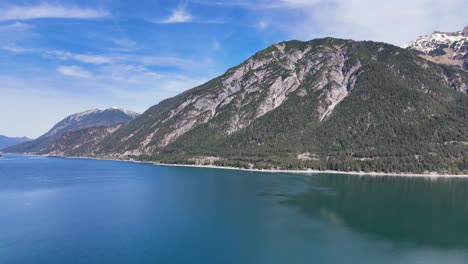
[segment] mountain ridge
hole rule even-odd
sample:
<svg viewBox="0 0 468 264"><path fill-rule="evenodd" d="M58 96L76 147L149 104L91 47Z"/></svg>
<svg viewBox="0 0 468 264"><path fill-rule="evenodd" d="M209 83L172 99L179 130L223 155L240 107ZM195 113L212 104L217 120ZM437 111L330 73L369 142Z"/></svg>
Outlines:
<svg viewBox="0 0 468 264"><path fill-rule="evenodd" d="M114 107L103 110L95 109L88 110L68 116L59 122L44 134L35 140L8 147L3 149L4 152L40 153L47 151L50 146L65 133L86 128L103 126L105 127L128 122L136 118L139 114L135 112L129 111Z"/></svg>
<svg viewBox="0 0 468 264"><path fill-rule="evenodd" d="M468 25L463 30L455 32L444 32L436 31L429 35L421 36L414 40L402 46L404 48L414 50L420 52L422 57L433 62L458 66L467 71L468 71Z"/></svg>
<svg viewBox="0 0 468 264"><path fill-rule="evenodd" d="M32 140L33 139L31 139L27 137L10 137L2 135L0 135L0 149L4 148Z"/></svg>
<svg viewBox="0 0 468 264"><path fill-rule="evenodd" d="M468 173L468 73L453 65L448 65L423 58L419 51L376 42L325 38L308 41L287 41L274 44L255 54L240 64L227 70L224 74L151 107L137 118L116 128L95 127L63 133L45 152L52 155L75 156L159 162L159 163L213 165L256 169L321 170L408 173L429 173L434 172L452 174Z"/></svg>
<svg viewBox="0 0 468 264"><path fill-rule="evenodd" d="M257 53L239 65L228 69L223 75L151 107L140 116L102 139L91 152L74 154L76 155L118 159L130 159L168 163L213 165L263 169L303 169L392 172L428 172L459 173L468 171L468 100L467 95L468 73L448 65L437 64L419 57L418 53L383 43L325 38L305 42L291 41L276 43Z"/></svg>

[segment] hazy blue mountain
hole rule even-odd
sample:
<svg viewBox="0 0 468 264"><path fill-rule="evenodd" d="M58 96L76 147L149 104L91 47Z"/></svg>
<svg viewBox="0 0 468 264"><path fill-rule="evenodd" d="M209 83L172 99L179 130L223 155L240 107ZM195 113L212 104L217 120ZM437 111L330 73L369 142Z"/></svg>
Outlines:
<svg viewBox="0 0 468 264"><path fill-rule="evenodd" d="M32 139L25 137L9 137L1 135L0 136L0 149L4 148L32 140Z"/></svg>
<svg viewBox="0 0 468 264"><path fill-rule="evenodd" d="M107 127L128 122L134 119L139 115L138 113L114 107L104 110L94 109L71 115L67 117L58 123L42 136L35 140L3 149L4 152L25 153L41 153L48 150L51 145L65 133L82 129L93 127Z"/></svg>

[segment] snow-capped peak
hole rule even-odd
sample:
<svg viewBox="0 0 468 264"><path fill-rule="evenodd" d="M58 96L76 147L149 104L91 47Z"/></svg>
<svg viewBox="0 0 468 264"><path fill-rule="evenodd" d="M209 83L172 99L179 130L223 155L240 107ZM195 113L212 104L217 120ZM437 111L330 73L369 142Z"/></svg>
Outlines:
<svg viewBox="0 0 468 264"><path fill-rule="evenodd" d="M120 111L126 114L127 115L134 117L136 117L140 115L139 113L133 111L127 110L114 106L113 106L103 111Z"/></svg>
<svg viewBox="0 0 468 264"><path fill-rule="evenodd" d="M452 65L461 67L463 69L468 70L468 26L461 31L455 32L435 32L429 35L422 36L402 46L404 48L418 51L422 53L422 57L436 63Z"/></svg>
<svg viewBox="0 0 468 264"><path fill-rule="evenodd" d="M84 117L93 114L97 113L101 110L95 109L90 109L70 116L70 120L78 121L82 119Z"/></svg>
<svg viewBox="0 0 468 264"><path fill-rule="evenodd" d="M441 47L450 48L455 51L459 51L465 43L468 43L468 36L465 36L465 33L461 31L453 33L439 32L435 32L430 35L420 36L414 41L412 41L402 46L404 48L413 49L418 50L426 54L429 54L434 51L441 48Z"/></svg>

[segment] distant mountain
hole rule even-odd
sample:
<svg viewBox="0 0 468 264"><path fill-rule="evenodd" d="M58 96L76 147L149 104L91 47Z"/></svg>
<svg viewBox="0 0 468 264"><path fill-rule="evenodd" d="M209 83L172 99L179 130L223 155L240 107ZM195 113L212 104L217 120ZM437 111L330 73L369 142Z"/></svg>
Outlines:
<svg viewBox="0 0 468 264"><path fill-rule="evenodd" d="M0 136L0 149L4 148L18 144L25 142L26 142L33 140L26 137L9 137L1 135Z"/></svg>
<svg viewBox="0 0 468 264"><path fill-rule="evenodd" d="M114 107L104 110L94 109L71 115L59 122L46 133L37 139L32 141L13 146L3 149L4 152L23 153L41 153L47 151L57 139L66 133L92 127L108 127L128 122L139 116L138 113Z"/></svg>
<svg viewBox="0 0 468 264"><path fill-rule="evenodd" d="M169 163L206 164L252 168L307 169L357 171L468 173L468 73L455 66L433 63L419 56L421 52L381 43L324 38L306 42L290 41L274 44L213 80L153 106L140 116L107 136L91 150L86 150L80 155L112 158L146 160ZM456 46L457 52L463 52Z"/></svg>
<svg viewBox="0 0 468 264"><path fill-rule="evenodd" d="M92 155L100 149L97 146L102 140L120 128L124 124L119 124L111 126L102 126L85 128L83 129L70 131L65 133L57 139L54 142L51 146L41 153L51 155L58 156L87 156ZM86 155L82 154L86 153Z"/></svg>
<svg viewBox="0 0 468 264"><path fill-rule="evenodd" d="M429 35L419 37L415 41L411 41L402 47L405 48L415 50L420 52L422 57L437 63L461 66L464 70L468 70L468 26L461 31L457 32L439 32L437 31Z"/></svg>

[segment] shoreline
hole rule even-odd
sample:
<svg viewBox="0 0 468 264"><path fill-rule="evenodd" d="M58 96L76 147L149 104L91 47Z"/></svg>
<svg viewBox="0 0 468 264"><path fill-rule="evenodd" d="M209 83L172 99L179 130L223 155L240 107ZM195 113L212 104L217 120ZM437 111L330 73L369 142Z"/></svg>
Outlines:
<svg viewBox="0 0 468 264"><path fill-rule="evenodd" d="M260 169L249 169L233 167L229 167L210 165L198 165L176 164L153 163L154 165L180 167L203 168L233 170L254 172L273 173L281 173L302 174L306 175L319 174L337 174L342 175L365 176L380 176L403 177L412 177L435 178L468 178L468 174L447 174L431 173L427 174L407 173L396 173L374 172L340 171L326 170L322 171L318 170L278 170L270 169L266 170Z"/></svg>
<svg viewBox="0 0 468 264"><path fill-rule="evenodd" d="M442 174L435 172L425 174L417 173L396 173L374 172L343 171L323 170L325 171L315 170L279 170L271 169L267 170L261 169L250 169L226 166L206 165L175 164L171 164L148 161L143 161L119 159L89 157L73 157L65 156L45 155L23 154L17 154L20 155L26 156L49 157L54 158L77 159L102 160L109 161L131 162L132 163L149 164L157 166L176 167L201 168L231 170L266 173L280 173L301 174L305 175L322 174L335 174L342 175L365 176L378 176L382 177L386 176L397 177L409 177L436 178L468 178L468 174Z"/></svg>

